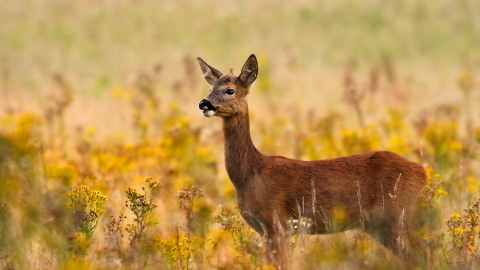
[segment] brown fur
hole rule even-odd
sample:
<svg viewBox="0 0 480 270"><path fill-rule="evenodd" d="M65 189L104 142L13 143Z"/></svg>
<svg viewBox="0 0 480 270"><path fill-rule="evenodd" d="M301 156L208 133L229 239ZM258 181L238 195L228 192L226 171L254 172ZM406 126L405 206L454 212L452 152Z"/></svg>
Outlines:
<svg viewBox="0 0 480 270"><path fill-rule="evenodd" d="M278 156L265 156L256 149L250 137L248 106L246 99L250 86L256 78L258 71L257 59L252 54L245 64L239 77L232 74L222 75L199 58L198 61L207 80L214 86L205 100L217 109L214 115L222 117L225 140L225 160L227 172L236 190L238 207L245 221L266 240L267 251L271 262L282 268L286 268L286 261L283 229L288 221L303 216L312 219L312 234L325 234L361 227L394 253L401 255L404 248L400 244L404 237L408 240L411 236L409 228L414 204L421 191L426 184L427 174L423 167L392 152L380 151L326 160L308 161L296 160ZM227 95L227 88L235 91L235 95Z"/></svg>

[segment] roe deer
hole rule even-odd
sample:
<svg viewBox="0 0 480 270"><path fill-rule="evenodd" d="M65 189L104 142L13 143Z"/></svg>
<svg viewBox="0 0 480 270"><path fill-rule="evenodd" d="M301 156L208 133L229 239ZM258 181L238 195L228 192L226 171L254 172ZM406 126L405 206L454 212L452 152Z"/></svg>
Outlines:
<svg viewBox="0 0 480 270"><path fill-rule="evenodd" d="M311 219L311 234L327 234L357 228L363 229L386 247L398 255L404 255L405 243L413 236L409 229L415 202L427 182L427 173L423 167L392 152L380 151L326 160L306 161L291 159L279 156L266 156L259 152L253 144L250 134L249 115L246 97L252 84L256 80L258 73L258 65L255 55L251 55L242 68L239 77L234 76L232 68L226 76L199 58L197 59L206 81L212 86L210 94L198 104L205 117L217 116L222 118L225 143L225 164L228 175L235 187L239 211L244 219L265 241L268 261L281 269L287 267L285 252L284 228L289 220L305 217ZM340 211L342 218L335 218Z"/></svg>

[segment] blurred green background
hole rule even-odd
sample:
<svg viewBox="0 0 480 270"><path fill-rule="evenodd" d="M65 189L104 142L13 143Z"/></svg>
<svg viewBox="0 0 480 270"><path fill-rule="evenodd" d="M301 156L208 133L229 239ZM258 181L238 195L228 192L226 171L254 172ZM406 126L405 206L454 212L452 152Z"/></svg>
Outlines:
<svg viewBox="0 0 480 270"><path fill-rule="evenodd" d="M303 71L310 71L307 77L341 68L352 59L357 59L361 66L373 65L387 55L397 65L414 74L435 70L450 71L470 59L478 60L480 40L480 1L474 1L301 1L290 1L286 4L275 1L155 1L140 0L132 1L20 1L6 0L2 2L0 34L2 81L12 89L23 88L33 92L38 88L44 87L52 72L59 71L66 73L84 92L95 93L108 90L112 85L124 84L127 78L143 67L159 62L163 64L166 84L178 79L183 58L200 56L225 70L231 65L240 66L249 54L255 53L268 59L276 80L290 80L282 76L276 76L276 72L284 71L292 62L299 66L289 77L293 78Z"/></svg>

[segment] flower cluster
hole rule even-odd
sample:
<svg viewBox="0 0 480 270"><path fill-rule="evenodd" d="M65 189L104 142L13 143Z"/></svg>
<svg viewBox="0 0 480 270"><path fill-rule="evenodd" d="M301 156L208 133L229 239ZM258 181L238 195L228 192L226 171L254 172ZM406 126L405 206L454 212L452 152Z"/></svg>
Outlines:
<svg viewBox="0 0 480 270"><path fill-rule="evenodd" d="M136 189L128 188L126 194L127 199L125 204L127 208L131 211L134 216L133 223L126 223L126 229L129 234L130 238L130 245L133 246L137 244L142 239L144 231L147 227L154 224L151 219L153 215L153 210L158 207L153 201L159 187L159 183L153 180L153 178L148 178L144 180L148 185L146 190L144 186L142 189L143 193L139 193Z"/></svg>
<svg viewBox="0 0 480 270"><path fill-rule="evenodd" d="M72 210L75 225L76 225L80 232L84 233L89 239L92 239L94 231L97 228L100 217L106 212L101 208L107 199L101 192L93 190L86 186L82 186L80 187L74 187L72 191L66 194L66 196L70 201L68 205Z"/></svg>

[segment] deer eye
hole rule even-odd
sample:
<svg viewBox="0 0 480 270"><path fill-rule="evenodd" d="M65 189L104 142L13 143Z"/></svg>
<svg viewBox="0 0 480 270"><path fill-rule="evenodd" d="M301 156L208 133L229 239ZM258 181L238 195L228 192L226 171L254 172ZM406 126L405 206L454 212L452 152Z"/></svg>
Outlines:
<svg viewBox="0 0 480 270"><path fill-rule="evenodd" d="M234 90L233 89L229 89L225 92L229 95L233 95L234 94Z"/></svg>

